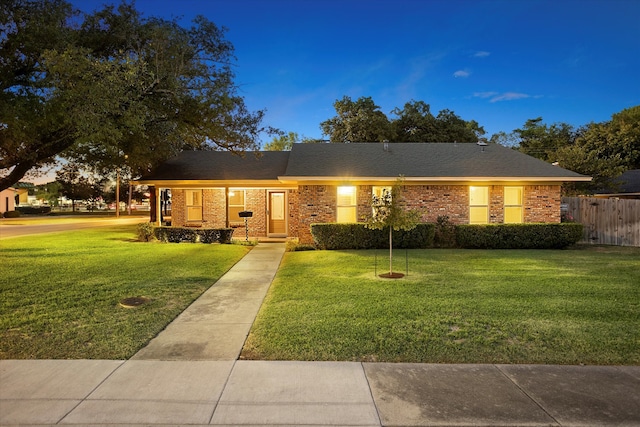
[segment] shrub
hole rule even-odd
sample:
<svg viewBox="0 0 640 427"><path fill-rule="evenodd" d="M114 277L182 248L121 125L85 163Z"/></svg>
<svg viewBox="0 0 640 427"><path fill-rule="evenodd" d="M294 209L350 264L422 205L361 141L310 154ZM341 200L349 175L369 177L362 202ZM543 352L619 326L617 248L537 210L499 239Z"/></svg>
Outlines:
<svg viewBox="0 0 640 427"><path fill-rule="evenodd" d="M138 240L146 242L152 241L155 237L154 236L154 228L155 228L153 224L149 222L141 223L137 225L137 230Z"/></svg>
<svg viewBox="0 0 640 427"><path fill-rule="evenodd" d="M205 228L169 227L156 227L154 230L154 234L157 239L163 242L178 243L184 242L197 243L213 243L217 242L227 244L231 243L233 232L234 230L230 228L217 229Z"/></svg>
<svg viewBox="0 0 640 427"><path fill-rule="evenodd" d="M326 223L324 224L311 224L311 231L316 248L333 250L342 249L383 249L389 247L388 234L388 228L380 230L367 229L363 223L344 224ZM394 247L412 249L433 247L435 225L422 223L412 230L408 231L393 231L393 238Z"/></svg>
<svg viewBox="0 0 640 427"><path fill-rule="evenodd" d="M289 240L286 242L285 251L288 252L302 251L315 250L315 246L310 244L302 244L296 239L292 240Z"/></svg>
<svg viewBox="0 0 640 427"><path fill-rule="evenodd" d="M21 216L21 212L17 210L13 210L15 211L8 211L4 212L3 217L8 218L17 218Z"/></svg>
<svg viewBox="0 0 640 427"><path fill-rule="evenodd" d="M561 249L576 243L582 238L583 226L578 223L565 223L537 224L498 224L476 225L456 225L456 242L459 247L473 249Z"/></svg>
<svg viewBox="0 0 640 427"><path fill-rule="evenodd" d="M242 246L254 246L258 245L259 241L256 239L249 240L241 239L235 239L237 240L232 240L232 244Z"/></svg>
<svg viewBox="0 0 640 427"><path fill-rule="evenodd" d="M51 213L51 207L49 206L18 206L20 207L16 207L16 210L25 215L45 215Z"/></svg>
<svg viewBox="0 0 640 427"><path fill-rule="evenodd" d="M450 221L449 216L438 216L435 226L434 242L434 246L440 248L452 248L456 246L456 226Z"/></svg>

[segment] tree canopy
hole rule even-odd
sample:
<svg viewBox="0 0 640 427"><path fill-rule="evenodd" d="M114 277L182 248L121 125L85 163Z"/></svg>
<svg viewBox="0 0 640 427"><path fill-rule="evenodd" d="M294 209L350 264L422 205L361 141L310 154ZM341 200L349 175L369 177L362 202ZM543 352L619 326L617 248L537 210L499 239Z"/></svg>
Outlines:
<svg viewBox="0 0 640 427"><path fill-rule="evenodd" d="M610 121L599 123L590 123L577 129L566 123L544 124L541 117L527 120L522 128L516 129L510 135L502 132L493 136L492 141L510 145L527 154L576 172L594 177L592 182L565 186L565 193L590 193L613 185L613 180L626 170L640 168L640 106L635 106L614 114Z"/></svg>
<svg viewBox="0 0 640 427"><path fill-rule="evenodd" d="M225 30L202 16L197 17L189 28L181 27L177 21L142 17L132 3L121 3L118 7L110 6L89 15L82 15L64 0L6 0L0 6L0 189L7 188L22 178L27 172L53 162L59 156L104 173L125 164L135 175L139 175L182 150L205 149L227 149L233 151L258 150L258 134L275 130L262 124L264 111L249 112L234 82L232 44L224 38Z"/></svg>
<svg viewBox="0 0 640 427"><path fill-rule="evenodd" d="M289 132L286 134L274 137L271 141L265 144L264 149L266 151L289 151L293 148L293 144L299 142L300 138L298 134L294 132Z"/></svg>
<svg viewBox="0 0 640 427"><path fill-rule="evenodd" d="M402 109L396 108L390 113L394 116L390 119L385 115L370 97L362 97L355 101L346 95L341 100L337 100L334 105L337 115L321 123L320 127L323 134L329 137L331 142L381 142L385 141L394 142L477 142L486 131L475 121L465 121L450 110L441 110L436 117L431 113L429 105L422 101L411 101L406 103Z"/></svg>
<svg viewBox="0 0 640 427"><path fill-rule="evenodd" d="M381 111L379 106L375 104L371 97L362 97L355 101L351 100L349 96L344 96L341 100L337 100L334 105L337 115L321 123L320 126L323 134L329 136L331 142L339 142L343 143L356 142L382 142L386 140L392 140L393 136L389 121L385 114Z"/></svg>

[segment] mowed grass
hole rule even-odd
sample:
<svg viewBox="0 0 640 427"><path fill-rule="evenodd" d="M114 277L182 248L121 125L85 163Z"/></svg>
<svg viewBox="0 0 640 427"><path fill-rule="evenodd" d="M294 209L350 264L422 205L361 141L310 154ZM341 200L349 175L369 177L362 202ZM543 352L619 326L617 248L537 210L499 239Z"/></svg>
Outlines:
<svg viewBox="0 0 640 427"><path fill-rule="evenodd" d="M288 253L261 309L242 354L245 359L378 361L397 362L463 363L640 364L640 248L585 247L573 250L552 251L540 250L408 250L409 277L398 280L377 278L374 274L374 251L325 251ZM394 251L396 271L405 271L405 250ZM380 251L378 255L378 274L388 267L388 252Z"/></svg>
<svg viewBox="0 0 640 427"><path fill-rule="evenodd" d="M136 225L117 226L0 240L1 275L0 280L0 359L84 358L123 359L131 357L210 286L249 250L245 246L231 245L177 244L145 243L136 241ZM123 308L118 304L122 298L141 296L149 297L151 302L136 308Z"/></svg>

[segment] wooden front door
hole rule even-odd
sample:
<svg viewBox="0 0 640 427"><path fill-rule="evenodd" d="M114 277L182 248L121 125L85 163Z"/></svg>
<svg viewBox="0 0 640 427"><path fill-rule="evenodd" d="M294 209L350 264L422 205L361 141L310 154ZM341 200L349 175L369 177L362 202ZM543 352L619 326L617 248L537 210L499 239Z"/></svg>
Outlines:
<svg viewBox="0 0 640 427"><path fill-rule="evenodd" d="M276 192L269 192L268 220L269 224L268 234L270 235L287 236L286 211L286 193L280 191Z"/></svg>

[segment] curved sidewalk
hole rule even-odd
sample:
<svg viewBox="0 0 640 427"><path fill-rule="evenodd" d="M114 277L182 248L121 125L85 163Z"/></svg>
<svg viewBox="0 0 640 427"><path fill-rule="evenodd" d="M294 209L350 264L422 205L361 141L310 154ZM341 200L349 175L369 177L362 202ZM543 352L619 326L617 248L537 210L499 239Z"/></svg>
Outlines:
<svg viewBox="0 0 640 427"><path fill-rule="evenodd" d="M457 365L336 362L237 361L246 337L283 256L285 244L259 244L151 342L128 361L100 360L0 360L0 425L81 425L85 426L132 425L220 425L445 426L640 426L640 367L517 365Z"/></svg>

